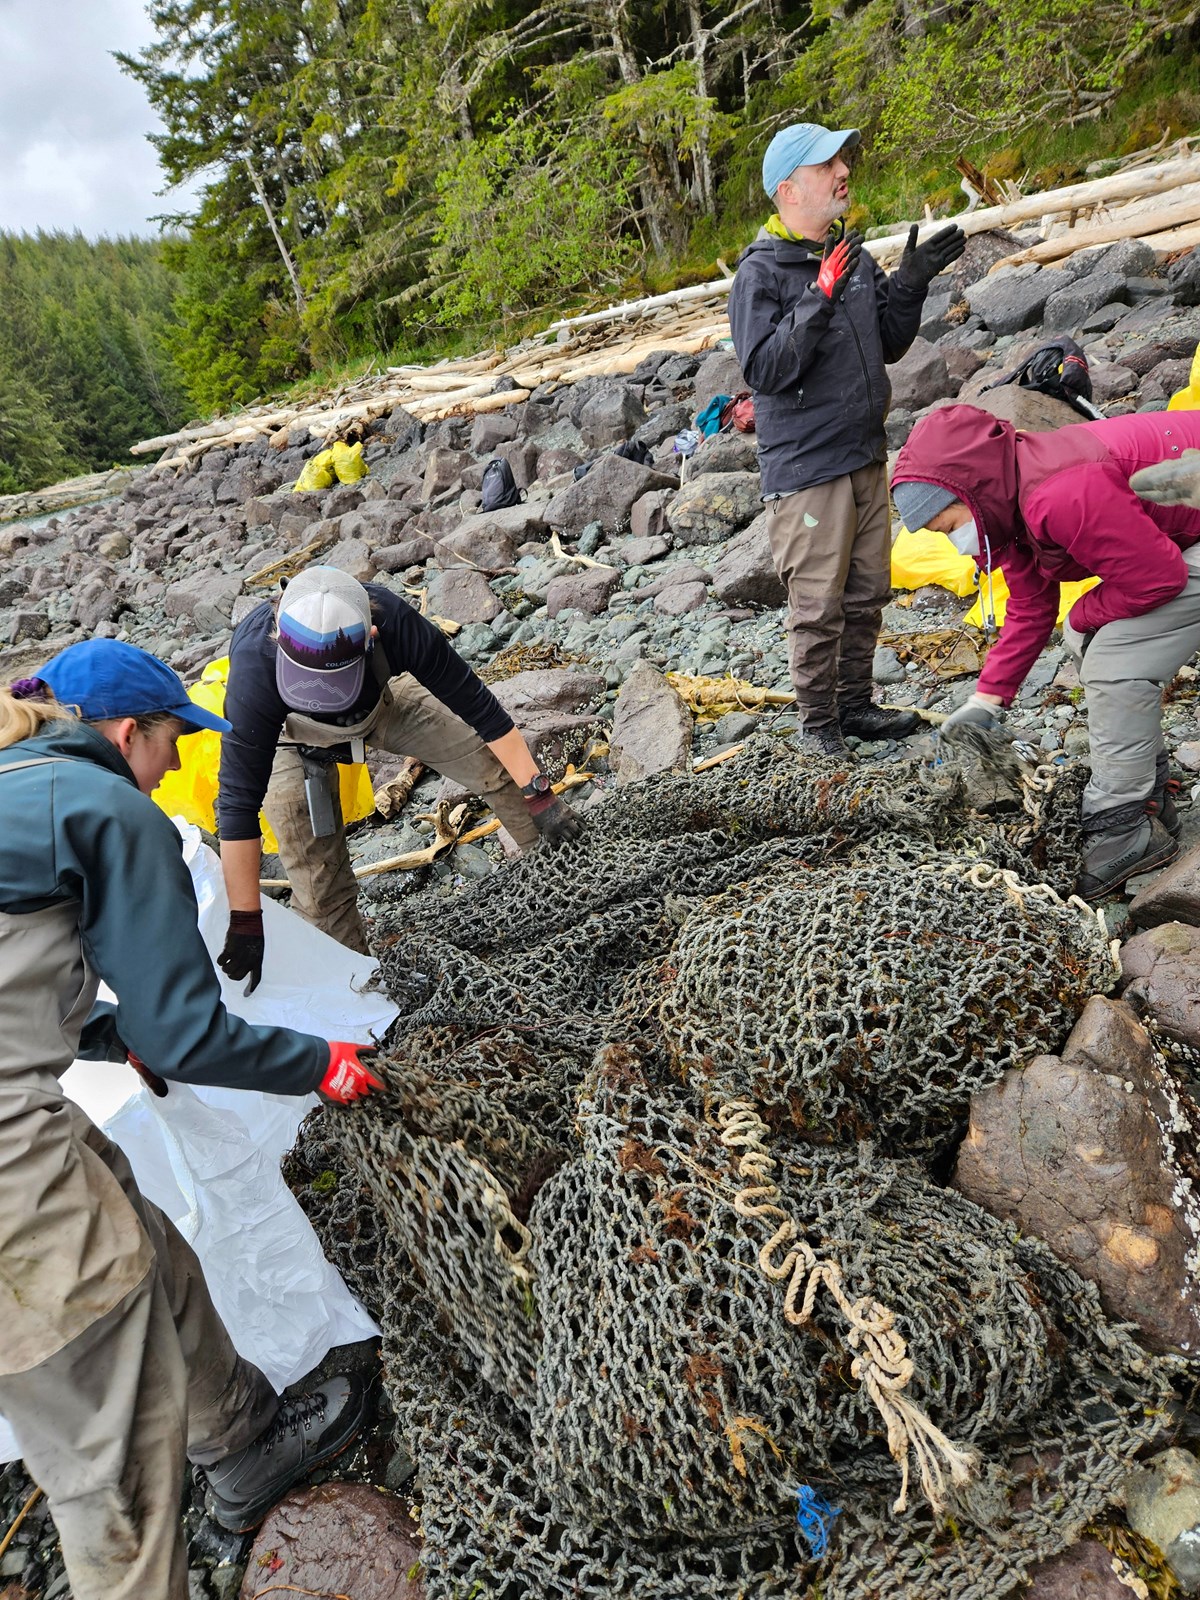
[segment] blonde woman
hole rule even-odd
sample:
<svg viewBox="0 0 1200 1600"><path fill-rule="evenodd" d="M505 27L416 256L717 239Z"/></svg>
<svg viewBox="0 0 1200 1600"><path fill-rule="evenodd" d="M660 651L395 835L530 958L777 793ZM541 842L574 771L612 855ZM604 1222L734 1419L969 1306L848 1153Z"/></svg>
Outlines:
<svg viewBox="0 0 1200 1600"><path fill-rule="evenodd" d="M178 677L157 658L118 640L92 640L65 650L32 678L0 690L0 1406L54 1515L75 1600L187 1600L187 1567L179 1513L186 1459L205 1467L217 1519L234 1530L254 1526L291 1485L350 1442L361 1424L364 1400L358 1380L335 1376L298 1402L281 1403L261 1372L237 1355L211 1301L196 1257L170 1222L140 1194L122 1153L62 1094L57 1079L78 1055L139 1058L162 1078L350 1100L381 1086L350 1046L274 1027L252 1027L227 1012L198 928L195 896L174 826L147 797L177 761L180 734L228 724L191 703ZM116 992L117 1007L92 1011L100 978Z"/></svg>

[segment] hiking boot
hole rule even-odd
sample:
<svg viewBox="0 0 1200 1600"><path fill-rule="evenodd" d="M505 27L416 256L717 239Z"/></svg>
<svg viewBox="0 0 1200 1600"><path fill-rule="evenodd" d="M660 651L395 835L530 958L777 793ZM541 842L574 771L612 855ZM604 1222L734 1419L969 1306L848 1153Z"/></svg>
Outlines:
<svg viewBox="0 0 1200 1600"><path fill-rule="evenodd" d="M871 703L843 709L838 713L842 733L866 741L907 738L922 729L922 720L916 713L886 709Z"/></svg>
<svg viewBox="0 0 1200 1600"><path fill-rule="evenodd" d="M799 743L799 748L802 753L823 757L836 758L850 758L851 753L838 726L833 724L803 730Z"/></svg>
<svg viewBox="0 0 1200 1600"><path fill-rule="evenodd" d="M1146 816L1156 817L1172 838L1178 840L1182 830L1182 823L1177 810L1176 801L1182 787L1178 780L1168 779L1147 801L1145 805Z"/></svg>
<svg viewBox="0 0 1200 1600"><path fill-rule="evenodd" d="M365 1397L362 1380L354 1373L331 1376L310 1393L281 1403L270 1425L252 1444L204 1469L208 1484L214 1520L229 1532L248 1532L257 1526L291 1487L350 1445L364 1423Z"/></svg>
<svg viewBox="0 0 1200 1600"><path fill-rule="evenodd" d="M1088 902L1101 899L1117 890L1130 878L1165 865L1177 856L1179 845L1156 816L1127 827L1092 834L1085 844L1084 867L1076 884L1076 892Z"/></svg>

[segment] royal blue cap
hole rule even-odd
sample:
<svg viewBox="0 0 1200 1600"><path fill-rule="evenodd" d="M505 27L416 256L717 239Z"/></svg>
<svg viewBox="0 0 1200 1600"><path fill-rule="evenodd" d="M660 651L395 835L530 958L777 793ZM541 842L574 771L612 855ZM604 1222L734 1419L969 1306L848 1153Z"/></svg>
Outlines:
<svg viewBox="0 0 1200 1600"><path fill-rule="evenodd" d="M816 124L798 124L783 129L772 138L763 157L762 180L767 196L773 199L780 183L801 166L820 165L848 146L857 146L862 138L858 129L832 131Z"/></svg>
<svg viewBox="0 0 1200 1600"><path fill-rule="evenodd" d="M111 639L91 639L68 647L34 675L50 689L58 703L76 710L81 719L88 722L165 712L181 719L188 733L205 729L221 732L231 731L231 723L191 702L179 676L157 657L129 643Z"/></svg>

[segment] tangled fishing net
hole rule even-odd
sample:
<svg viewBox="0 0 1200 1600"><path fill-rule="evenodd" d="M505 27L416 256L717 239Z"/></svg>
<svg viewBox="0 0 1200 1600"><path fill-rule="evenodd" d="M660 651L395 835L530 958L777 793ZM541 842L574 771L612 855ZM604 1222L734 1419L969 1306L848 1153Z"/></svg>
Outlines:
<svg viewBox="0 0 1200 1600"><path fill-rule="evenodd" d="M377 889L375 929L387 984L406 1014L384 1057L388 1093L306 1125L289 1173L329 1252L384 1325L388 1394L417 1473L430 1597L721 1596L996 1600L1106 1508L1135 1453L1159 1432L1171 1373L1101 1315L1096 1293L1050 1254L938 1182L976 1089L1062 1041L1088 997L1115 979L1108 939L1094 913L1018 871L1036 849L1067 871L1066 818L1049 787L1016 814L979 816L966 803L962 776L907 767L839 772L764 741L704 778L661 777L592 811L583 841L521 861L455 897Z"/></svg>

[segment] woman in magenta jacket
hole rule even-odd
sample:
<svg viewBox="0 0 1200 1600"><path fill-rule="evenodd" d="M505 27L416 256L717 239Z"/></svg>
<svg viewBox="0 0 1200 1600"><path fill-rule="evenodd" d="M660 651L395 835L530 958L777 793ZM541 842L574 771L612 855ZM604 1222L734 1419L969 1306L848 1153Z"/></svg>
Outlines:
<svg viewBox="0 0 1200 1600"><path fill-rule="evenodd" d="M1075 601L1064 626L1064 639L1078 660L1088 706L1093 773L1083 799L1085 851L1079 891L1094 900L1114 890L1135 874L1161 865L1176 853L1178 826L1167 790L1167 761L1161 725L1161 689L1200 647L1200 509L1142 500L1128 484L1133 472L1200 446L1200 412L1143 413L1072 425L1049 433L1026 433L976 407L956 404L920 420L898 457L891 484L897 509L908 528L927 527L946 534L960 551L973 555L981 571L986 605L987 575L1001 569L1010 594L1004 625L969 700L943 724L943 736L965 725L996 727L1056 625L1060 583L1096 576L1102 582Z"/></svg>

